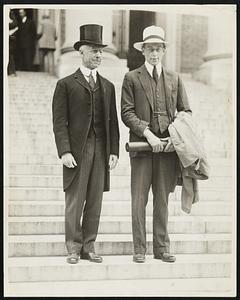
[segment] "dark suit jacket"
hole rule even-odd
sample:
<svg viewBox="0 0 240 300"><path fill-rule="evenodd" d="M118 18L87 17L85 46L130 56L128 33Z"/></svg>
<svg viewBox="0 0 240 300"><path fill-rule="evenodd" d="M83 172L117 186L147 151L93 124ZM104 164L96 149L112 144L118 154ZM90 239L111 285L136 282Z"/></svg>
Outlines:
<svg viewBox="0 0 240 300"><path fill-rule="evenodd" d="M72 168L63 167L63 182L64 190L70 185L74 177L78 171L81 164L81 159L83 150L91 123L92 115L92 107L90 87L79 68L76 72L58 81L54 94L52 107L53 119L53 127L59 158L66 152L71 152L77 162L78 167ZM105 191L109 191L109 172L108 163L110 154L119 155L119 129L116 108L115 89L113 84L98 74L104 108L104 113L106 136L106 154Z"/></svg>
<svg viewBox="0 0 240 300"><path fill-rule="evenodd" d="M34 21L33 21L28 18L27 18L25 23L20 22L19 24L19 28L17 32L18 40L20 49L21 48L33 48L35 47L36 35L36 27Z"/></svg>
<svg viewBox="0 0 240 300"><path fill-rule="evenodd" d="M152 92L149 75L144 63L144 65L126 74L123 82L121 102L121 116L124 123L130 130L130 142L143 141L147 141L143 136L143 132L150 123L152 117L154 98ZM170 117L170 122L172 122L176 111L191 111L189 105L187 95L182 81L177 73L170 71L163 67L162 71L165 89L167 109ZM130 152L131 157L137 156L138 152Z"/></svg>

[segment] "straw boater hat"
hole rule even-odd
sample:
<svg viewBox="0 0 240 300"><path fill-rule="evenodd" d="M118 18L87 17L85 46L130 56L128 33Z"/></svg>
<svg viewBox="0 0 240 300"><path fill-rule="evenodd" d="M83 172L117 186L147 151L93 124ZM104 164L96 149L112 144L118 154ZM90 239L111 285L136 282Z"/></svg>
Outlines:
<svg viewBox="0 0 240 300"><path fill-rule="evenodd" d="M102 43L102 34L103 28L101 25L93 24L88 24L80 26L80 37L79 41L75 42L74 47L74 49L78 51L81 45L94 45L104 47L108 46L103 44Z"/></svg>
<svg viewBox="0 0 240 300"><path fill-rule="evenodd" d="M143 31L143 41L134 43L134 48L140 51L142 51L142 48L143 44L148 43L162 43L166 44L169 43L164 40L164 35L165 37L164 31L161 27L153 26L148 26L150 27L146 27Z"/></svg>

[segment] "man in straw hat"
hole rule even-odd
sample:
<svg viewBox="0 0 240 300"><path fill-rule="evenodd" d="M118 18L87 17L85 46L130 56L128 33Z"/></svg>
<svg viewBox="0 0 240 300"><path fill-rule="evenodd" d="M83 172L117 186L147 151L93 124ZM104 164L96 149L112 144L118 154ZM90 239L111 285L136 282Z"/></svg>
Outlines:
<svg viewBox="0 0 240 300"><path fill-rule="evenodd" d="M113 84L99 74L97 70L102 58L102 49L106 46L102 42L102 26L94 24L80 25L80 40L74 44L74 49L80 53L79 67L76 72L58 81L53 98L53 127L58 154L63 164L63 182L65 194L65 241L68 254L67 262L74 264L78 262L79 258L98 263L102 262L102 257L95 253L94 244L98 230L103 192L109 190L109 170L113 169L117 164L119 152L119 130L116 110L115 89Z"/></svg>
<svg viewBox="0 0 240 300"><path fill-rule="evenodd" d="M187 96L182 81L177 73L168 70L162 66L161 61L166 50L167 43L164 38L164 31L161 27L151 26L144 29L143 34L143 41L135 43L134 47L141 52L145 58L145 63L140 67L126 74L124 79L122 88L121 111L122 120L130 130L130 142L146 141L152 146L152 152L130 152L131 172L132 219L132 227L134 250L133 261L139 263L145 262L146 245L145 208L147 204L150 187L152 187L153 197L153 254L155 259L160 259L166 262L174 262L176 258L170 252L170 242L167 228L168 220L168 199L169 193L173 191L177 182L177 177L178 159L170 139L168 129L169 124L173 121L175 111L191 111L189 105Z"/></svg>

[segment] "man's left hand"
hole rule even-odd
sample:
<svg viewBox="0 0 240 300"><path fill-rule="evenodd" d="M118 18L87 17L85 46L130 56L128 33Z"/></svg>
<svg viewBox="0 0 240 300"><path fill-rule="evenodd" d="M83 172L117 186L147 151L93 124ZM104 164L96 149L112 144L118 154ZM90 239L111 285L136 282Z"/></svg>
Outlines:
<svg viewBox="0 0 240 300"><path fill-rule="evenodd" d="M166 146L164 148L163 152L171 152L175 151L175 150L170 137L166 137L168 138L161 138L161 140L166 140L168 142Z"/></svg>
<svg viewBox="0 0 240 300"><path fill-rule="evenodd" d="M109 161L109 169L111 170L115 168L117 164L118 160L118 157L116 155L110 154Z"/></svg>

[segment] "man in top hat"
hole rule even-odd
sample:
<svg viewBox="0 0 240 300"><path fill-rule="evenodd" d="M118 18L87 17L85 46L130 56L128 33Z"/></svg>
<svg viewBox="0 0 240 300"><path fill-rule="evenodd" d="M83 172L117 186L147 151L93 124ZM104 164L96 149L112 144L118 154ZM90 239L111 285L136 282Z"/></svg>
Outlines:
<svg viewBox="0 0 240 300"><path fill-rule="evenodd" d="M126 74L123 82L121 104L121 116L124 123L130 130L130 142L146 141L152 146L152 152L130 152L131 174L132 226L134 249L133 261L139 263L145 262L146 245L145 208L147 204L150 187L152 187L153 197L153 254L155 259L160 259L166 262L174 262L176 258L170 252L170 242L167 228L168 220L168 197L170 192L173 192L177 182L178 159L170 139L168 129L169 124L173 121L175 111L191 111L189 105L187 96L182 81L177 73L168 70L162 65L161 61L166 50L166 42L164 38L164 31L161 27L151 26L144 29L143 34L143 41L135 43L134 47L141 52L145 58L145 63L140 67Z"/></svg>
<svg viewBox="0 0 240 300"><path fill-rule="evenodd" d="M102 257L95 253L94 244L98 230L103 192L109 190L109 170L113 169L117 164L119 152L119 129L116 109L115 90L114 85L98 73L97 68L101 64L102 50L105 46L102 42L102 26L94 24L80 25L80 40L75 43L74 47L80 54L79 67L76 72L58 81L56 87L53 98L53 127L58 154L63 164L63 182L65 194L65 241L68 254L67 263L78 263L79 258L98 263L102 262Z"/></svg>

